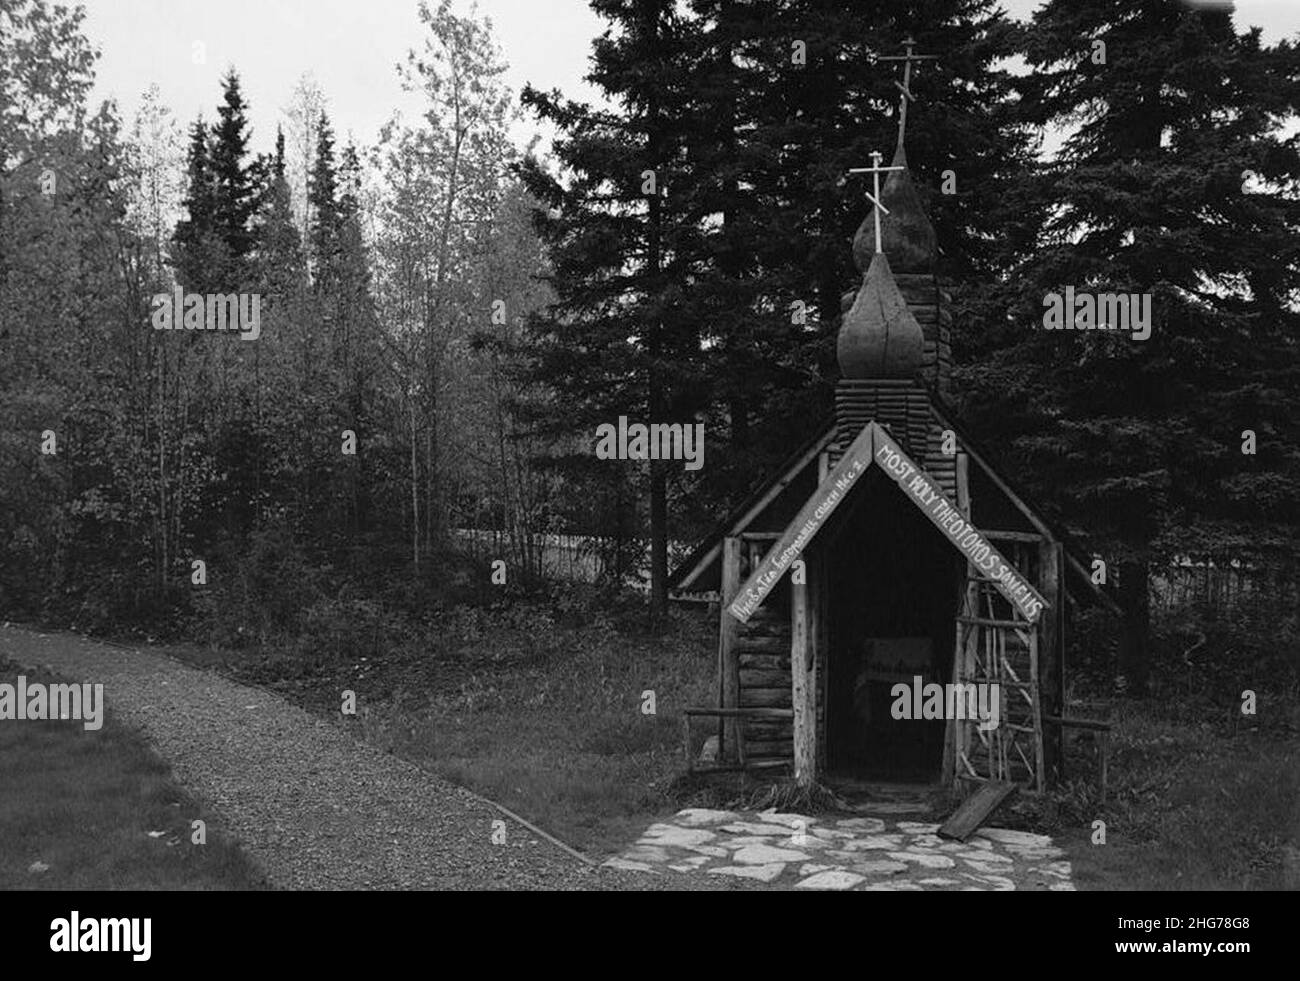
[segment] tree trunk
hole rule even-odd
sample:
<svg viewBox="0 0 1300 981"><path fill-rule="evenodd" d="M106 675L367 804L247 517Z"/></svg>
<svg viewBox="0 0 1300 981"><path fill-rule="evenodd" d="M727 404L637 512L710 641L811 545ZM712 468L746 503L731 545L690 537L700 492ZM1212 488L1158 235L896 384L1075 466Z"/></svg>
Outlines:
<svg viewBox="0 0 1300 981"><path fill-rule="evenodd" d="M667 557L667 482L666 463L662 461L651 461L651 474L650 526L651 534L651 616L657 621L666 616L668 604L667 589L668 568Z"/></svg>
<svg viewBox="0 0 1300 981"><path fill-rule="evenodd" d="M1147 563L1140 561L1126 561L1120 564L1119 599L1124 612L1120 641L1119 660L1120 675L1126 680L1128 692L1140 696L1146 694L1149 677L1149 596Z"/></svg>
<svg viewBox="0 0 1300 981"><path fill-rule="evenodd" d="M743 450L749 447L751 440L747 405L744 399L739 396L733 396L730 400L730 430L732 446L738 450Z"/></svg>
<svg viewBox="0 0 1300 981"><path fill-rule="evenodd" d="M667 615L667 478L664 461L651 461L650 470L651 622L656 628ZM648 349L651 356L648 381L648 407L651 424L668 421L666 410L669 403L662 374L661 359L663 355L665 328L661 319L651 333ZM661 243L662 201L660 188L656 182L648 202L647 267L655 287L661 289L660 276L662 260ZM653 100L648 110L651 124L649 145L656 175L664 173L657 163L662 156L657 105ZM651 16L652 29L658 29Z"/></svg>
<svg viewBox="0 0 1300 981"><path fill-rule="evenodd" d="M418 574L420 565L419 556L419 497L418 492L419 486L417 460L417 434L414 398L413 394L408 394L408 403L410 418L411 472L412 522L412 550L414 571Z"/></svg>

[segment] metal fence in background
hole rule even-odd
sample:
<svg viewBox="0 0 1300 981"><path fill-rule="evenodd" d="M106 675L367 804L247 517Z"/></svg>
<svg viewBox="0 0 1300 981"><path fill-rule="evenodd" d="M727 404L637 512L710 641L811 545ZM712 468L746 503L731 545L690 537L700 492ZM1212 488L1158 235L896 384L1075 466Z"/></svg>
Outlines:
<svg viewBox="0 0 1300 981"><path fill-rule="evenodd" d="M1150 583L1152 604L1155 610L1162 612L1195 605L1204 605L1227 612L1246 604L1265 602L1294 609L1300 606L1300 579L1296 575L1298 570L1275 566L1257 566L1237 560L1222 562L1182 559L1173 561L1163 570L1153 570Z"/></svg>
<svg viewBox="0 0 1300 981"><path fill-rule="evenodd" d="M534 557L541 575L550 581L594 583L605 579L607 556L611 554L616 543L609 539L590 536L536 533L527 537L527 552ZM520 554L519 544L507 532L489 529L452 529L452 540L462 550L481 559L501 558ZM625 584L635 589L648 592L650 587L650 546L647 540L638 542L642 558L633 573L625 577ZM691 543L670 540L668 545L670 569L690 551Z"/></svg>
<svg viewBox="0 0 1300 981"><path fill-rule="evenodd" d="M1175 560L1163 569L1152 567L1150 591L1153 612L1166 612L1193 605L1206 605L1226 612L1245 604L1266 602L1300 609L1300 570L1271 566L1256 566L1243 561L1220 562L1185 559ZM592 536L536 533L528 537L526 550L541 576L549 581L595 583L605 578L606 564L616 543L611 539ZM517 557L522 551L507 532L489 529L453 529L453 542L466 553L483 560ZM624 577L627 587L649 592L650 542L639 541L641 558L634 572ZM669 568L674 568L690 552L691 542L669 541Z"/></svg>

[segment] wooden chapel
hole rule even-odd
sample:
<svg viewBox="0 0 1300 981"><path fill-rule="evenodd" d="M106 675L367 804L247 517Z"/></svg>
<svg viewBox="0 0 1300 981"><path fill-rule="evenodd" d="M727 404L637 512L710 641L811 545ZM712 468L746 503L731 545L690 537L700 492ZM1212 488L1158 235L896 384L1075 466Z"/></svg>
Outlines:
<svg viewBox="0 0 1300 981"><path fill-rule="evenodd" d="M1048 722L1061 716L1064 698L1064 616L1067 580L1088 589L1088 575L1041 514L997 472L945 406L951 371L949 298L936 272L937 238L909 174L903 142L912 53L908 44L898 144L890 167L863 168L876 181L872 209L852 242L861 284L845 297L836 346L839 369L833 416L695 549L671 578L670 587L681 592L715 591L719 594L718 710L721 761L746 767L789 767L800 784L828 778L939 783L965 789L984 781L1006 781L1041 790L1059 766L1060 732ZM999 725L988 730L969 718L894 718L892 693L899 684L997 685L1002 697Z"/></svg>

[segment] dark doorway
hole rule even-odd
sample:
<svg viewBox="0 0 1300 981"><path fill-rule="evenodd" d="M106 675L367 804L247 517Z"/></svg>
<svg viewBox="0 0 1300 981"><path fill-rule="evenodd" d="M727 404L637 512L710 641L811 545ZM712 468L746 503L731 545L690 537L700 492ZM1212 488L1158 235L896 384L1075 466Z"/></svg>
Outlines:
<svg viewBox="0 0 1300 981"><path fill-rule="evenodd" d="M954 626L965 566L951 545L885 473L874 467L868 471L843 507L831 532L827 567L829 594L829 659L827 683L827 763L830 773L890 781L930 781L938 778L942 763L945 721L892 718L894 684L914 682L946 684L950 679Z"/></svg>

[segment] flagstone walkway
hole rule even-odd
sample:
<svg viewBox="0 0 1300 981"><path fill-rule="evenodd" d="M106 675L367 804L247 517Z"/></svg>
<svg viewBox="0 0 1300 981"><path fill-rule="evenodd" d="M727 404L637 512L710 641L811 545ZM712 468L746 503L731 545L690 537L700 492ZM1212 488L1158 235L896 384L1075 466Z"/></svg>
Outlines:
<svg viewBox="0 0 1300 981"><path fill-rule="evenodd" d="M655 874L733 876L768 883L777 888L898 891L945 890L1074 890L1066 854L1045 835L994 828L980 828L964 844L937 837L938 824L890 819L888 805L879 806L886 816L818 817L772 811L740 812L693 808L680 811L668 822L652 824L634 845L604 864L611 868Z"/></svg>

